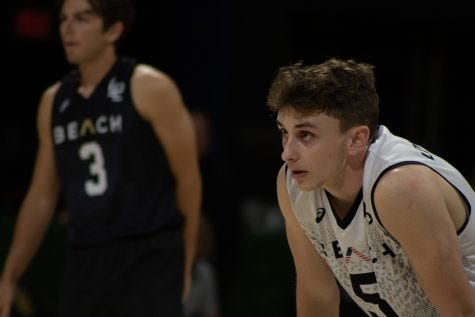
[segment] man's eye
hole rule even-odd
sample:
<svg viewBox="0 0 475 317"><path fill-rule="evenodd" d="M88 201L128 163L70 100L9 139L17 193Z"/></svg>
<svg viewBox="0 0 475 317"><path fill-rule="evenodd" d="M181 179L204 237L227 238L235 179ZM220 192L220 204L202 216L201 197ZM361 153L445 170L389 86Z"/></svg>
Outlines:
<svg viewBox="0 0 475 317"><path fill-rule="evenodd" d="M312 137L312 134L308 132L304 131L303 131L299 133L299 138L305 140L306 140Z"/></svg>

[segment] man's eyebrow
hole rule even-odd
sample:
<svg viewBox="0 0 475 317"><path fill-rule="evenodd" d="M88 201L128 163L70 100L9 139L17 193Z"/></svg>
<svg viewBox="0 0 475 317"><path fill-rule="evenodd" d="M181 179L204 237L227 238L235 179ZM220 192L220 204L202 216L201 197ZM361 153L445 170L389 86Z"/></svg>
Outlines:
<svg viewBox="0 0 475 317"><path fill-rule="evenodd" d="M81 15L94 15L95 13L93 9L92 8L88 8L81 11L79 11L72 13L76 16ZM60 17L64 17L65 15L66 14L62 13L61 12Z"/></svg>
<svg viewBox="0 0 475 317"><path fill-rule="evenodd" d="M89 9L85 9L81 11L74 13L77 15L90 15L95 14L95 13L92 8L87 8Z"/></svg>
<svg viewBox="0 0 475 317"><path fill-rule="evenodd" d="M318 126L312 123L308 122L303 122L301 123L297 124L296 123L295 128L318 128Z"/></svg>
<svg viewBox="0 0 475 317"><path fill-rule="evenodd" d="M299 123L294 126L296 128L313 128L317 129L319 127L314 124L310 122L301 122L303 123ZM277 118L276 122L278 126L283 126L283 125Z"/></svg>

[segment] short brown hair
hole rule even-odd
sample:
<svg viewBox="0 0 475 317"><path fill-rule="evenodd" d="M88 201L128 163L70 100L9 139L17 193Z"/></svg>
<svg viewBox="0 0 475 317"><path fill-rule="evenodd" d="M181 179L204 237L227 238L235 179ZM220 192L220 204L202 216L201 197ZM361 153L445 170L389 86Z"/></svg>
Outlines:
<svg viewBox="0 0 475 317"><path fill-rule="evenodd" d="M133 0L87 0L91 6L94 13L100 16L103 20L104 25L104 30L108 30L110 26L116 22L122 22L124 26L124 34L128 31L134 19L135 15L135 8ZM63 5L66 0L57 0L57 5L60 11L61 11Z"/></svg>
<svg viewBox="0 0 475 317"><path fill-rule="evenodd" d="M323 113L340 120L340 127L343 132L356 125L367 125L370 129L372 137L378 124L379 110L379 97L375 87L375 79L373 71L374 66L366 63L358 63L353 60L344 60L332 58L320 64L307 66L301 62L280 68L270 87L267 99L267 104L271 111L277 113L281 110L289 107L303 115Z"/></svg>

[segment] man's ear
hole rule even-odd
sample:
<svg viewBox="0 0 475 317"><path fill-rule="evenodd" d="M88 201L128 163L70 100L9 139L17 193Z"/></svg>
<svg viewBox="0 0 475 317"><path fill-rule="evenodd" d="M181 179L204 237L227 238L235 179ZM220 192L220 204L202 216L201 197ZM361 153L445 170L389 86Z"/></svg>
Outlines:
<svg viewBox="0 0 475 317"><path fill-rule="evenodd" d="M107 32L109 40L113 43L114 43L120 38L124 31L124 25L122 22L118 21L112 24L106 32Z"/></svg>
<svg viewBox="0 0 475 317"><path fill-rule="evenodd" d="M368 145L370 136L370 130L368 126L364 125L360 125L349 129L348 133L349 137L349 144L348 151L350 155L355 155L361 152L361 151L365 151Z"/></svg>

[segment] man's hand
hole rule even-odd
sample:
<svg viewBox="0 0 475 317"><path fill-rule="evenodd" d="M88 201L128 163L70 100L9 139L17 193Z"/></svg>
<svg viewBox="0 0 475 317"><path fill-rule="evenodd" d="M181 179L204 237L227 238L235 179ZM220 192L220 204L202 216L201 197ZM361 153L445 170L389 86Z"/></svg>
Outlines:
<svg viewBox="0 0 475 317"><path fill-rule="evenodd" d="M0 317L10 317L11 308L14 302L16 294L17 288L15 284L1 280L0 283Z"/></svg>

